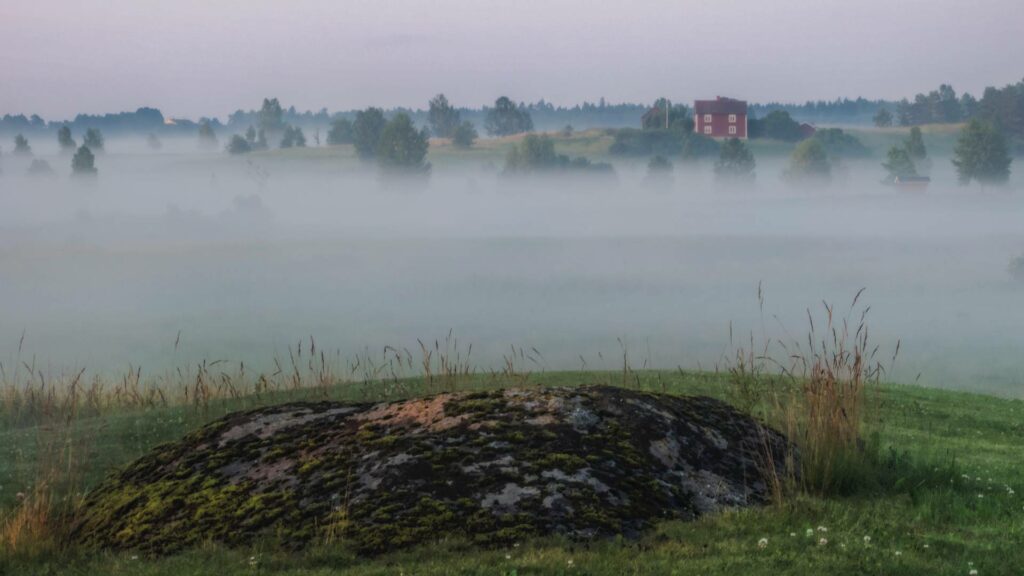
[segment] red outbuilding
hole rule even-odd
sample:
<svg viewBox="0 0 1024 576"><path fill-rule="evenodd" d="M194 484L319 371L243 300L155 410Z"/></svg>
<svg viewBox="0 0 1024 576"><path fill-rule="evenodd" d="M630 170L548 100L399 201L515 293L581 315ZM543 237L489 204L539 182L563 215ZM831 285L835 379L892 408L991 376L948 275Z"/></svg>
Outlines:
<svg viewBox="0 0 1024 576"><path fill-rule="evenodd" d="M747 102L718 96L715 100L697 100L694 106L695 120L694 125L695 132L714 138L723 139L736 138L747 139Z"/></svg>

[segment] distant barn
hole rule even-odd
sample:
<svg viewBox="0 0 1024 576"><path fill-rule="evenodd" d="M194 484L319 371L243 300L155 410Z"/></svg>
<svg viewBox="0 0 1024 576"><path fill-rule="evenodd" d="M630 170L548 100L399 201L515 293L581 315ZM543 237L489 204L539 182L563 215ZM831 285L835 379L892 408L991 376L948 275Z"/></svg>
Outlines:
<svg viewBox="0 0 1024 576"><path fill-rule="evenodd" d="M747 102L730 98L718 97L714 100L697 100L694 105L695 117L695 132L717 139L724 139L733 138L746 139L748 135L747 126Z"/></svg>

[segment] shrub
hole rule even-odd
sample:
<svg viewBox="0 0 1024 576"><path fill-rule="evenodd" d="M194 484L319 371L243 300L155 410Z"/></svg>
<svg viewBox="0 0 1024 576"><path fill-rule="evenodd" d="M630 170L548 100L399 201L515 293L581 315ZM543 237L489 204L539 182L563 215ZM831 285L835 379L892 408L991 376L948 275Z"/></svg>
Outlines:
<svg viewBox="0 0 1024 576"><path fill-rule="evenodd" d="M302 147L306 147L306 139L301 128L288 125L284 128L280 148Z"/></svg>
<svg viewBox="0 0 1024 576"><path fill-rule="evenodd" d="M745 179L753 179L756 163L752 154L749 149L741 140L735 138L727 140L721 147L719 158L715 165L715 174L720 178Z"/></svg>
<svg viewBox="0 0 1024 576"><path fill-rule="evenodd" d="M752 118L748 120L748 134L750 138L765 138L791 142L796 142L803 139L803 134L798 123L786 111L780 110L775 110L766 115L763 119L756 119Z"/></svg>
<svg viewBox="0 0 1024 576"><path fill-rule="evenodd" d="M601 162L595 163L583 157L570 158L569 156L556 153L553 140L549 136L529 134L508 153L504 170L506 174L522 174L540 172L568 172L600 174L614 174L614 169L610 164Z"/></svg>
<svg viewBox="0 0 1024 576"><path fill-rule="evenodd" d="M956 167L961 184L966 185L974 180L984 185L992 184L997 185L1005 184L1009 180L1011 162L1005 137L994 125L973 119L962 131L955 146L953 163Z"/></svg>
<svg viewBox="0 0 1024 576"><path fill-rule="evenodd" d="M22 134L18 134L15 138L15 147L13 152L15 155L28 156L32 154L31 146L30 146L28 141Z"/></svg>
<svg viewBox="0 0 1024 576"><path fill-rule="evenodd" d="M77 150L72 159L72 174L75 176L92 176L96 175L98 171L95 167L95 159L94 155L88 146L83 145Z"/></svg>
<svg viewBox="0 0 1024 576"><path fill-rule="evenodd" d="M367 160L374 157L381 139L381 135L387 123L381 109L372 107L357 113L353 126L353 143L360 158Z"/></svg>
<svg viewBox="0 0 1024 576"><path fill-rule="evenodd" d="M888 150L887 161L881 165L888 171L890 181L896 178L900 178L917 175L916 165L905 147L895 145Z"/></svg>
<svg viewBox="0 0 1024 576"><path fill-rule="evenodd" d="M345 118L338 118L333 121L327 134L327 145L334 145L351 144L354 140L354 134L352 122Z"/></svg>
<svg viewBox="0 0 1024 576"><path fill-rule="evenodd" d="M41 159L33 159L29 168L28 169L28 174L34 176L46 176L53 175L54 172L48 161Z"/></svg>
<svg viewBox="0 0 1024 576"><path fill-rule="evenodd" d="M790 158L790 165L786 172L786 178L793 180L828 180L831 176L831 164L824 146L817 139L809 139L796 146Z"/></svg>
<svg viewBox="0 0 1024 576"><path fill-rule="evenodd" d="M252 151L253 147L251 143L245 138L237 134L233 135L226 148L229 153L235 155L248 153Z"/></svg>
<svg viewBox="0 0 1024 576"><path fill-rule="evenodd" d="M655 187L666 187L672 183L674 166L671 161L663 156L658 155L651 158L647 166L647 173L644 180L645 184Z"/></svg>
<svg viewBox="0 0 1024 576"><path fill-rule="evenodd" d="M821 143L830 157L834 159L845 158L863 158L869 156L870 152L855 136L845 133L842 129L834 128L818 129L812 137Z"/></svg>
<svg viewBox="0 0 1024 576"><path fill-rule="evenodd" d="M452 137L452 144L457 147L463 149L472 147L479 136L473 124L468 121L462 121L455 130Z"/></svg>
<svg viewBox="0 0 1024 576"><path fill-rule="evenodd" d="M97 129L93 128L89 128L84 136L83 145L92 151L102 152L104 150L105 140L101 132Z"/></svg>
<svg viewBox="0 0 1024 576"><path fill-rule="evenodd" d="M697 160L716 157L720 152L720 146L718 142L712 138L702 134L688 132L684 134L683 146L680 155L683 160Z"/></svg>
<svg viewBox="0 0 1024 576"><path fill-rule="evenodd" d="M429 148L429 136L426 129L417 130L408 115L400 112L387 124L381 134L376 154L379 163L386 171L412 173L424 173L430 171L430 165L424 161Z"/></svg>

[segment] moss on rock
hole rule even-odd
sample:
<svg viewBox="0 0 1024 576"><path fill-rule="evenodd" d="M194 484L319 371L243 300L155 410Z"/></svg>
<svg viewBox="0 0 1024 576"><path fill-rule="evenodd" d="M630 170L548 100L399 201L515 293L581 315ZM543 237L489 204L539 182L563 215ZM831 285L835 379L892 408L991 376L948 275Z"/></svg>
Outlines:
<svg viewBox="0 0 1024 576"><path fill-rule="evenodd" d="M577 538L638 533L659 518L691 519L719 508L764 503L769 493L761 467L765 442L779 458L775 469L784 468L785 439L720 401L703 397L679 397L636 392L614 387L590 387L573 389L507 390L443 395L386 404L346 405L326 402L289 404L230 415L172 444L159 447L90 492L73 525L72 538L88 546L165 553L209 541L242 546L269 535L296 549L325 538L344 537L368 554L455 535L485 545L503 544L529 536L558 533Z"/></svg>

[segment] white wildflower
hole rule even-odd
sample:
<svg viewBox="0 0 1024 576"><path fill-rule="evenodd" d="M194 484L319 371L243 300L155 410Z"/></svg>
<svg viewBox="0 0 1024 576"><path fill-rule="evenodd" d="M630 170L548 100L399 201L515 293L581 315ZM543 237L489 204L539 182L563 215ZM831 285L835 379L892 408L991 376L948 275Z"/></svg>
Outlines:
<svg viewBox="0 0 1024 576"><path fill-rule="evenodd" d="M824 526L818 526L817 531L820 532L824 533L828 532L828 528Z"/></svg>
<svg viewBox="0 0 1024 576"><path fill-rule="evenodd" d="M768 539L766 538L761 538L758 542L758 548L763 549L767 548L768 544Z"/></svg>
<svg viewBox="0 0 1024 576"><path fill-rule="evenodd" d="M819 539L818 544L820 546L824 546L828 544L828 540L825 538L823 537Z"/></svg>
<svg viewBox="0 0 1024 576"><path fill-rule="evenodd" d="M863 540L864 544L869 545L871 542L871 536L867 535L866 534L863 538Z"/></svg>

